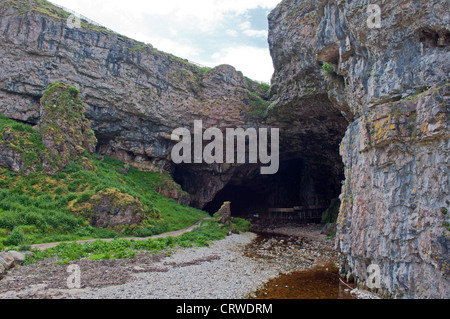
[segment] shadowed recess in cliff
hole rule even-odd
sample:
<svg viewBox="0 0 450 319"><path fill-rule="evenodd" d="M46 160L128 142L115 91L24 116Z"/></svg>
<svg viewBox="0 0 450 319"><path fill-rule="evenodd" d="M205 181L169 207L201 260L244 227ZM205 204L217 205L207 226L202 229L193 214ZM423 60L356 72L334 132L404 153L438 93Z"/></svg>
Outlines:
<svg viewBox="0 0 450 319"><path fill-rule="evenodd" d="M297 219L301 216L310 216L301 213L315 213L317 221L320 221L321 214L327 209L332 199L338 197L340 190L340 177L333 175L330 167L325 164L310 164L301 159L281 161L280 170L276 175L257 175L245 181L234 177L203 209L212 214L216 212L224 202L228 201L232 202L232 215L242 217L257 215L263 218L274 218ZM281 212L286 208L294 211L285 213ZM280 214L271 212L280 210Z"/></svg>

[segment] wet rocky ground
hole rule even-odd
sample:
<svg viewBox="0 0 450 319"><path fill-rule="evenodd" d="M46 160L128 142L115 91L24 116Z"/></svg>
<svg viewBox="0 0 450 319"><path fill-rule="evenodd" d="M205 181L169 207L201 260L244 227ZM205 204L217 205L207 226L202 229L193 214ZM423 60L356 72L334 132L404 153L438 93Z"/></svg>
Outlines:
<svg viewBox="0 0 450 319"><path fill-rule="evenodd" d="M85 259L70 263L77 265L81 271L80 289L70 289L68 285L69 274L67 265L58 265L54 259L50 259L26 266L18 266L0 281L0 299L53 299L75 298L80 299L207 299L274 298L343 298L351 298L348 287L340 286L337 274L337 254L334 250L334 238L321 234L322 226L313 224L308 225L255 223L253 233L235 234L208 247L192 249L180 249L155 255L148 253L140 253L133 259L96 261ZM284 284L293 281L285 276L313 270L312 277L317 276L317 270L323 273L318 277L332 279L325 281L327 285L331 284L340 289L338 294L335 290L329 293L320 290L316 282L312 284L319 292L308 295L297 295L297 291L305 291L307 285L297 280L297 286ZM283 287L289 290L279 291Z"/></svg>
<svg viewBox="0 0 450 319"><path fill-rule="evenodd" d="M282 272L287 272L308 269L315 266L332 264L337 266L337 259L338 255L334 248L334 236L328 236L321 233L323 225L317 224L297 224L290 222L279 222L275 223L266 221L261 222L257 221L253 221L253 227L252 231L258 235L256 239L244 249L244 254L249 257L263 260L268 263L278 264Z"/></svg>

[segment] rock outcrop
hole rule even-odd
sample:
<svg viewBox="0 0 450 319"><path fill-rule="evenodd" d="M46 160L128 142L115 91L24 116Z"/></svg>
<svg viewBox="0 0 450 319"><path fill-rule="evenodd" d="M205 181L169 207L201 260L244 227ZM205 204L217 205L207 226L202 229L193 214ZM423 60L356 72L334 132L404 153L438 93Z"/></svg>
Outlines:
<svg viewBox="0 0 450 319"><path fill-rule="evenodd" d="M90 222L91 226L102 228L110 228L120 230L120 226L127 226L132 227L141 223L150 214L145 211L140 200L132 196L113 189L109 189L95 193L92 197L85 201L75 200L69 204L69 210L78 216L81 216ZM155 218L161 217L157 213L153 213Z"/></svg>
<svg viewBox="0 0 450 319"><path fill-rule="evenodd" d="M43 171L49 174L55 173L64 169L72 162L77 162L85 169L90 170L94 170L95 166L90 158L94 154L97 140L89 122L84 116L84 108L77 89L73 87L69 87L65 84L57 82L51 85L48 89L44 91L44 95L41 101L41 117L37 127L41 135L43 146L46 148L48 156L43 160Z"/></svg>
<svg viewBox="0 0 450 319"><path fill-rule="evenodd" d="M379 3L381 25L373 27L369 22L375 18L366 1L317 1L285 0L271 14L270 42L276 70L272 91L279 107L285 101L290 101L317 93L328 95L326 100L350 122L340 148L345 170L345 181L342 189L340 214L337 225L337 247L341 253L341 274L354 279L362 286L370 284L369 266L376 265L380 268L380 285L377 292L393 297L416 298L447 298L450 291L449 272L449 181L448 171L449 151L449 44L450 36L448 6L442 1L400 1Z"/></svg>
<svg viewBox="0 0 450 319"><path fill-rule="evenodd" d="M49 175L53 175L63 170L72 162L76 162L86 169L91 170L96 169L90 157L94 154L97 141L95 135L90 126L90 122L83 115L84 108L79 96L79 91L62 83L55 83L45 90L41 103L41 117L37 126L33 128L14 121L3 118L2 123L3 128L1 132L0 143L0 165L17 173L28 174L34 172L42 171Z"/></svg>
<svg viewBox="0 0 450 319"><path fill-rule="evenodd" d="M81 92L80 97L86 104L85 116L90 122L98 140L97 152L134 164L151 166L156 165L172 173L175 168L169 156L172 148L171 133L175 128L184 127L192 129L195 120L203 120L204 128L215 127L219 128L257 126L266 110L266 87L246 78L231 66L223 65L212 69L199 67L187 61L159 51L149 45L121 36L101 27L81 21L81 28L71 28L67 23L68 13L45 1L1 0L0 6L0 113L10 118L37 125L42 115L39 102L45 89L54 82L60 81L77 88ZM199 181L194 188L186 189L192 194L194 206L204 207L235 173L235 167L207 166L186 167L184 174L195 176ZM208 179L214 179L208 183L201 182Z"/></svg>
<svg viewBox="0 0 450 319"><path fill-rule="evenodd" d="M320 163L326 163L332 167L331 173L339 179L341 175L342 165L337 149L351 117L350 111L345 113L334 105L328 96L327 82L318 63L314 44L318 41L317 36L320 20L318 16L316 1L283 1L269 16L269 44L275 68L275 73L272 79L271 95L272 103L267 122L280 128L282 132L282 152L291 157L304 159L308 165L316 165Z"/></svg>
<svg viewBox="0 0 450 319"><path fill-rule="evenodd" d="M230 226L231 222L231 202L225 202L222 206L217 213L218 216L220 216L220 218L218 222L223 224L227 226Z"/></svg>
<svg viewBox="0 0 450 319"><path fill-rule="evenodd" d="M25 259L25 255L19 252L15 251L9 251L7 252L0 252L0 279L2 279L9 269L10 270L17 266L15 265L20 265Z"/></svg>
<svg viewBox="0 0 450 319"><path fill-rule="evenodd" d="M213 200L217 193L230 184L240 184L259 175L259 165L205 165L174 165L170 157L172 147L171 134L175 128L186 127L193 131L194 120L202 120L204 128L215 127L221 129L241 127L245 128L276 127L282 129L281 160L301 159L309 163L320 163L320 168L328 177L315 183L315 170L305 170L302 174L310 183L294 196L298 198L307 197L306 204L315 205L320 202L327 207L332 197L337 197L343 168L337 150L347 124L340 112L332 108L325 91L321 90L302 99L302 109L297 109L291 101L285 101L278 106L274 102L268 115L268 87L250 80L230 66L224 65L212 69L199 67L187 61L159 51L149 45L132 40L82 20L80 29L67 24L68 13L45 1L2 0L0 6L0 113L14 119L37 125L42 115L39 102L45 89L57 80L63 82L80 90L80 98L86 103L85 116L91 123L98 142L96 148L97 153L110 156L134 165L157 170L159 166L172 174L183 189L191 194L191 205L201 208ZM273 185L272 194L280 187ZM327 185L324 192L320 184ZM264 184L274 184L269 179ZM283 90L289 96L289 88ZM286 97L279 94L281 101ZM314 75L320 78L320 72Z"/></svg>
<svg viewBox="0 0 450 319"><path fill-rule="evenodd" d="M171 173L191 196L191 204L202 208L221 192L226 197L238 188L256 191L250 196L239 194L243 198L268 205L283 203L290 206L328 206L341 190L341 204L337 225L336 245L341 254L341 273L363 286L369 284L371 265L379 266L381 280L377 292L393 297L416 298L447 298L450 290L449 269L449 130L450 18L446 1L383 1L374 7L364 0L284 0L269 16L269 40L275 71L269 97L265 87L246 78L229 65L211 69L203 68L84 21L81 28L71 28L66 23L67 13L45 1L0 0L0 113L14 119L37 125L46 112L39 103L44 91L54 81L62 81L77 88L86 104L84 115L91 122L97 141L96 152L147 168L160 167ZM194 120L202 120L205 128L276 127L281 129L280 175L269 177L258 176L259 165L174 165L169 156L172 148L171 131L180 127L192 128ZM18 172L40 158L32 157L25 163L20 156L27 152L30 145L16 143L28 139L17 135L15 131L5 129L0 147L0 163ZM105 211L99 223L109 223L116 211ZM239 204L239 198L233 198L233 212ZM55 148L64 146L53 139ZM230 198L221 199L217 208ZM125 204L122 215L128 218Z"/></svg>

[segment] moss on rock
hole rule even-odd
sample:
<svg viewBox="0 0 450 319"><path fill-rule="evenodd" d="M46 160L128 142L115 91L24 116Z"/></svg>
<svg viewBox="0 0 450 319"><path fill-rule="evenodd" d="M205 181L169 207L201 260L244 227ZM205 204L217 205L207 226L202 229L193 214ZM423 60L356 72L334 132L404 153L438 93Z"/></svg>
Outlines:
<svg viewBox="0 0 450 319"><path fill-rule="evenodd" d="M86 169L91 170L95 169L95 165L92 162L91 157L94 153L97 140L89 122L83 115L84 107L79 95L78 88L70 87L63 83L57 82L47 88L41 101L41 120L38 125L38 129L42 136L42 143L46 148L49 155L49 160L44 160L44 169L47 173L54 174L63 169L71 162L76 162Z"/></svg>

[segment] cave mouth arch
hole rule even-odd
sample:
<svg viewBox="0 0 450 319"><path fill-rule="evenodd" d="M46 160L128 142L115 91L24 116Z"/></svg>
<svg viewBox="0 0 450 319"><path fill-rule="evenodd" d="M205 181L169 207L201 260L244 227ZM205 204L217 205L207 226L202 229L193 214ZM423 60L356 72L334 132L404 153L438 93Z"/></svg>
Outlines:
<svg viewBox="0 0 450 319"><path fill-rule="evenodd" d="M253 215L264 213L268 213L268 209L271 205L267 200L267 193L263 191L259 191L245 185L231 185L229 184L217 194L213 200L205 206L204 210L212 215L218 211L225 202L231 202L232 214L235 217L247 217Z"/></svg>
<svg viewBox="0 0 450 319"><path fill-rule="evenodd" d="M232 180L202 209L212 214L218 211L225 201L231 202L232 217L260 217L301 220L303 215L306 221L320 222L322 213L326 211L334 199L338 198L341 190L342 175L336 175L336 168L327 163L307 163L304 159L297 158L280 162L280 171L274 175L259 175L247 180ZM283 213L283 209L295 210L294 212Z"/></svg>

